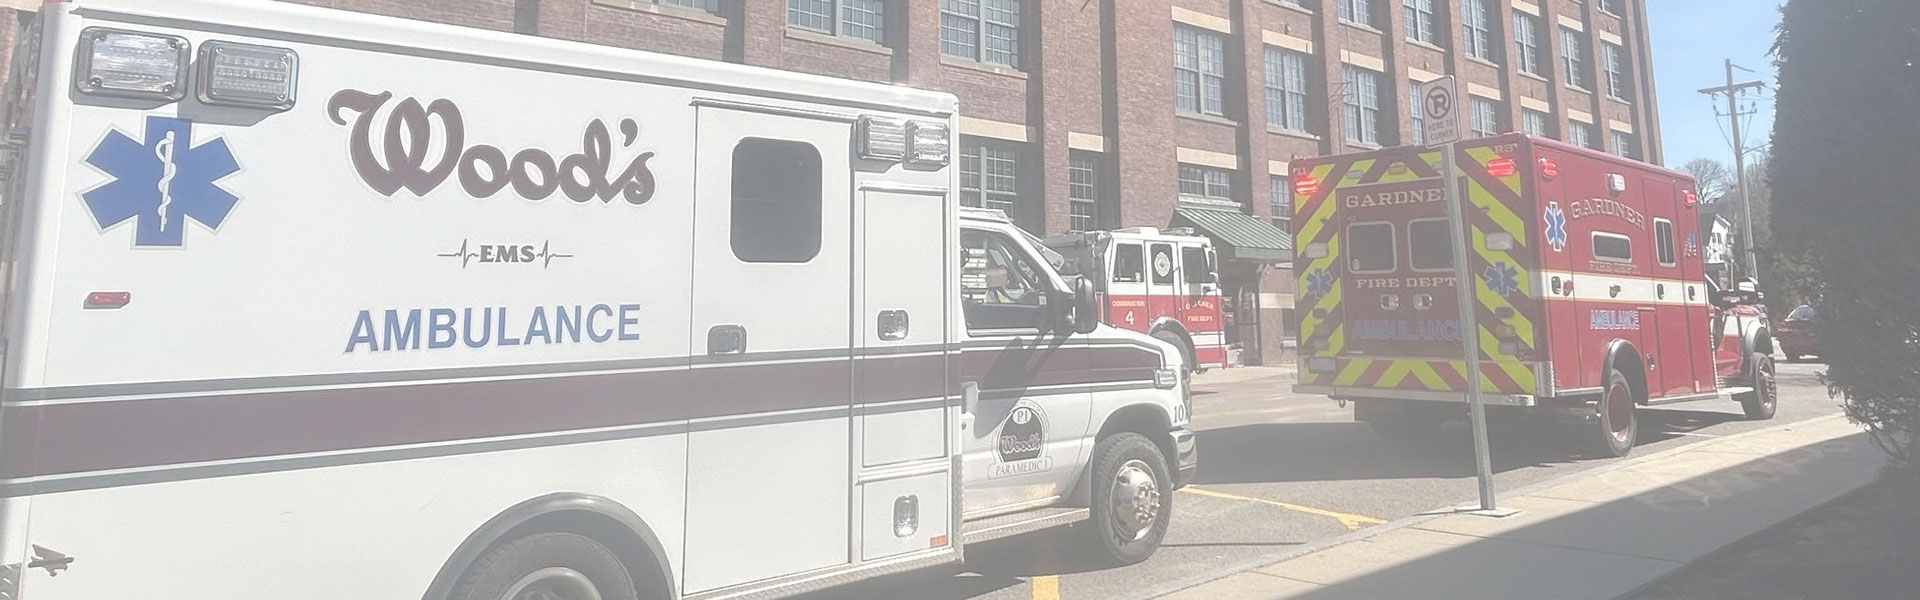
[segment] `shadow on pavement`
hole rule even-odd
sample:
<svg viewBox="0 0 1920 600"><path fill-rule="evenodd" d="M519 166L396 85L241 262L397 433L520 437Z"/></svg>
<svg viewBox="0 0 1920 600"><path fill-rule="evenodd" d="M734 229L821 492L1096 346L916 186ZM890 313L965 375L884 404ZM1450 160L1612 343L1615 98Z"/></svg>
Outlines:
<svg viewBox="0 0 1920 600"><path fill-rule="evenodd" d="M1635 493L1634 483L1650 477L1644 471L1600 482L1554 488L1512 500L1524 511L1510 520L1456 514L1261 569L1262 573L1315 585L1305 587L1258 578L1231 597L1333 600L1400 598L1614 598L1654 581L1676 568L1830 500L1870 479L1885 459L1860 433L1722 468L1666 485L1653 485ZM1215 597L1229 590L1197 588L1179 598ZM1674 469L1696 459L1675 459ZM1261 580L1275 587L1259 590ZM1845 597L1829 594L1810 597Z"/></svg>
<svg viewBox="0 0 1920 600"><path fill-rule="evenodd" d="M1384 439L1363 422L1260 423L1205 430L1198 435L1204 454L1234 459L1208 461L1198 474L1197 485L1450 477L1473 477L1473 461L1461 459L1473 453L1471 433L1464 420L1447 423L1435 439L1420 442ZM1583 454L1582 437L1588 432L1567 425L1507 423L1496 421L1489 427L1493 469L1497 472L1600 458ZM1744 417L1736 413L1674 409L1645 409L1640 412L1639 444L1644 445L1668 440Z"/></svg>

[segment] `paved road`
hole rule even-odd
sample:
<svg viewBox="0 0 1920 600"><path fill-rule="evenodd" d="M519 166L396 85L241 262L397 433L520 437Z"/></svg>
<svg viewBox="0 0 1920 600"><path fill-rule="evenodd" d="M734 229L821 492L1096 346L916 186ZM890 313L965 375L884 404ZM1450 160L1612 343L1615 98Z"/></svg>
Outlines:
<svg viewBox="0 0 1920 600"><path fill-rule="evenodd" d="M1327 398L1289 394L1291 378L1274 369L1259 377L1251 370L1198 376L1195 414L1203 465L1194 486L1177 493L1173 522L1164 544L1150 561L1126 568L1102 569L1074 558L1072 529L1036 533L972 547L966 568L891 577L811 596L807 599L1031 600L1141 598L1184 580L1240 565L1250 566L1296 546L1441 507L1476 501L1471 439L1463 423L1447 430L1450 443L1413 447L1387 443ZM1733 401L1711 401L1644 410L1637 454L1649 453L1716 437L1840 412L1817 382L1818 365L1779 364L1782 402L1775 420L1746 421ZM1577 456L1551 432L1494 429L1492 443L1497 489L1510 490L1615 461Z"/></svg>

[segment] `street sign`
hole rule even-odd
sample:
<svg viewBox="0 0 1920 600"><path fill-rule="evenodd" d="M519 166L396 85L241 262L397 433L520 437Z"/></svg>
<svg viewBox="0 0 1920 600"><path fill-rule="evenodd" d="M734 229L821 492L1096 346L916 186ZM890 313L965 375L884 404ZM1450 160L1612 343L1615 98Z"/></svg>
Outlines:
<svg viewBox="0 0 1920 600"><path fill-rule="evenodd" d="M1437 145L1455 142L1460 138L1459 123L1459 103L1454 76L1448 75L1422 84L1419 93L1421 104L1418 110L1422 111L1424 142L1429 145Z"/></svg>

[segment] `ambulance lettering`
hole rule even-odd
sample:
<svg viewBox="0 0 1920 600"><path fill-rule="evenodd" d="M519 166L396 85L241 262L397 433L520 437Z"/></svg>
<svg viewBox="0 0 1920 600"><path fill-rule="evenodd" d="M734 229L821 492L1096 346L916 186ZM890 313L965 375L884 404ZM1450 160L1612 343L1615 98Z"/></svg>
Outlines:
<svg viewBox="0 0 1920 600"><path fill-rule="evenodd" d="M387 309L383 311L361 310L355 317L345 353L450 349L462 344L471 349L508 346L621 342L640 340L638 304L596 304L589 307L585 305L536 306L526 313L509 311L508 307L491 307Z"/></svg>
<svg viewBox="0 0 1920 600"><path fill-rule="evenodd" d="M994 465L988 474L991 479L1042 472L1052 469L1052 458L1045 455L1046 433L1046 422L1044 414L1038 405L1024 400L1016 404L1001 427L996 449L999 463Z"/></svg>

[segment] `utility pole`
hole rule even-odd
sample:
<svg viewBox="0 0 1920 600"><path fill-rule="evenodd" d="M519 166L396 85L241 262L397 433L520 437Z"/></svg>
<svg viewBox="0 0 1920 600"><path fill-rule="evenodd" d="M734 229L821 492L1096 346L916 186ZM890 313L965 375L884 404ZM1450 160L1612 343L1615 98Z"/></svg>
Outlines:
<svg viewBox="0 0 1920 600"><path fill-rule="evenodd" d="M1726 85L1702 89L1698 92L1711 96L1724 94L1726 98L1734 153L1734 170L1743 210L1741 239L1746 262L1746 275L1758 283L1757 261L1754 251L1753 215L1750 200L1750 194L1746 180L1745 159L1746 149L1742 137L1738 96L1744 91L1761 89L1765 84L1756 81L1735 83L1733 71L1737 68L1752 72L1734 65L1729 58L1725 61Z"/></svg>

